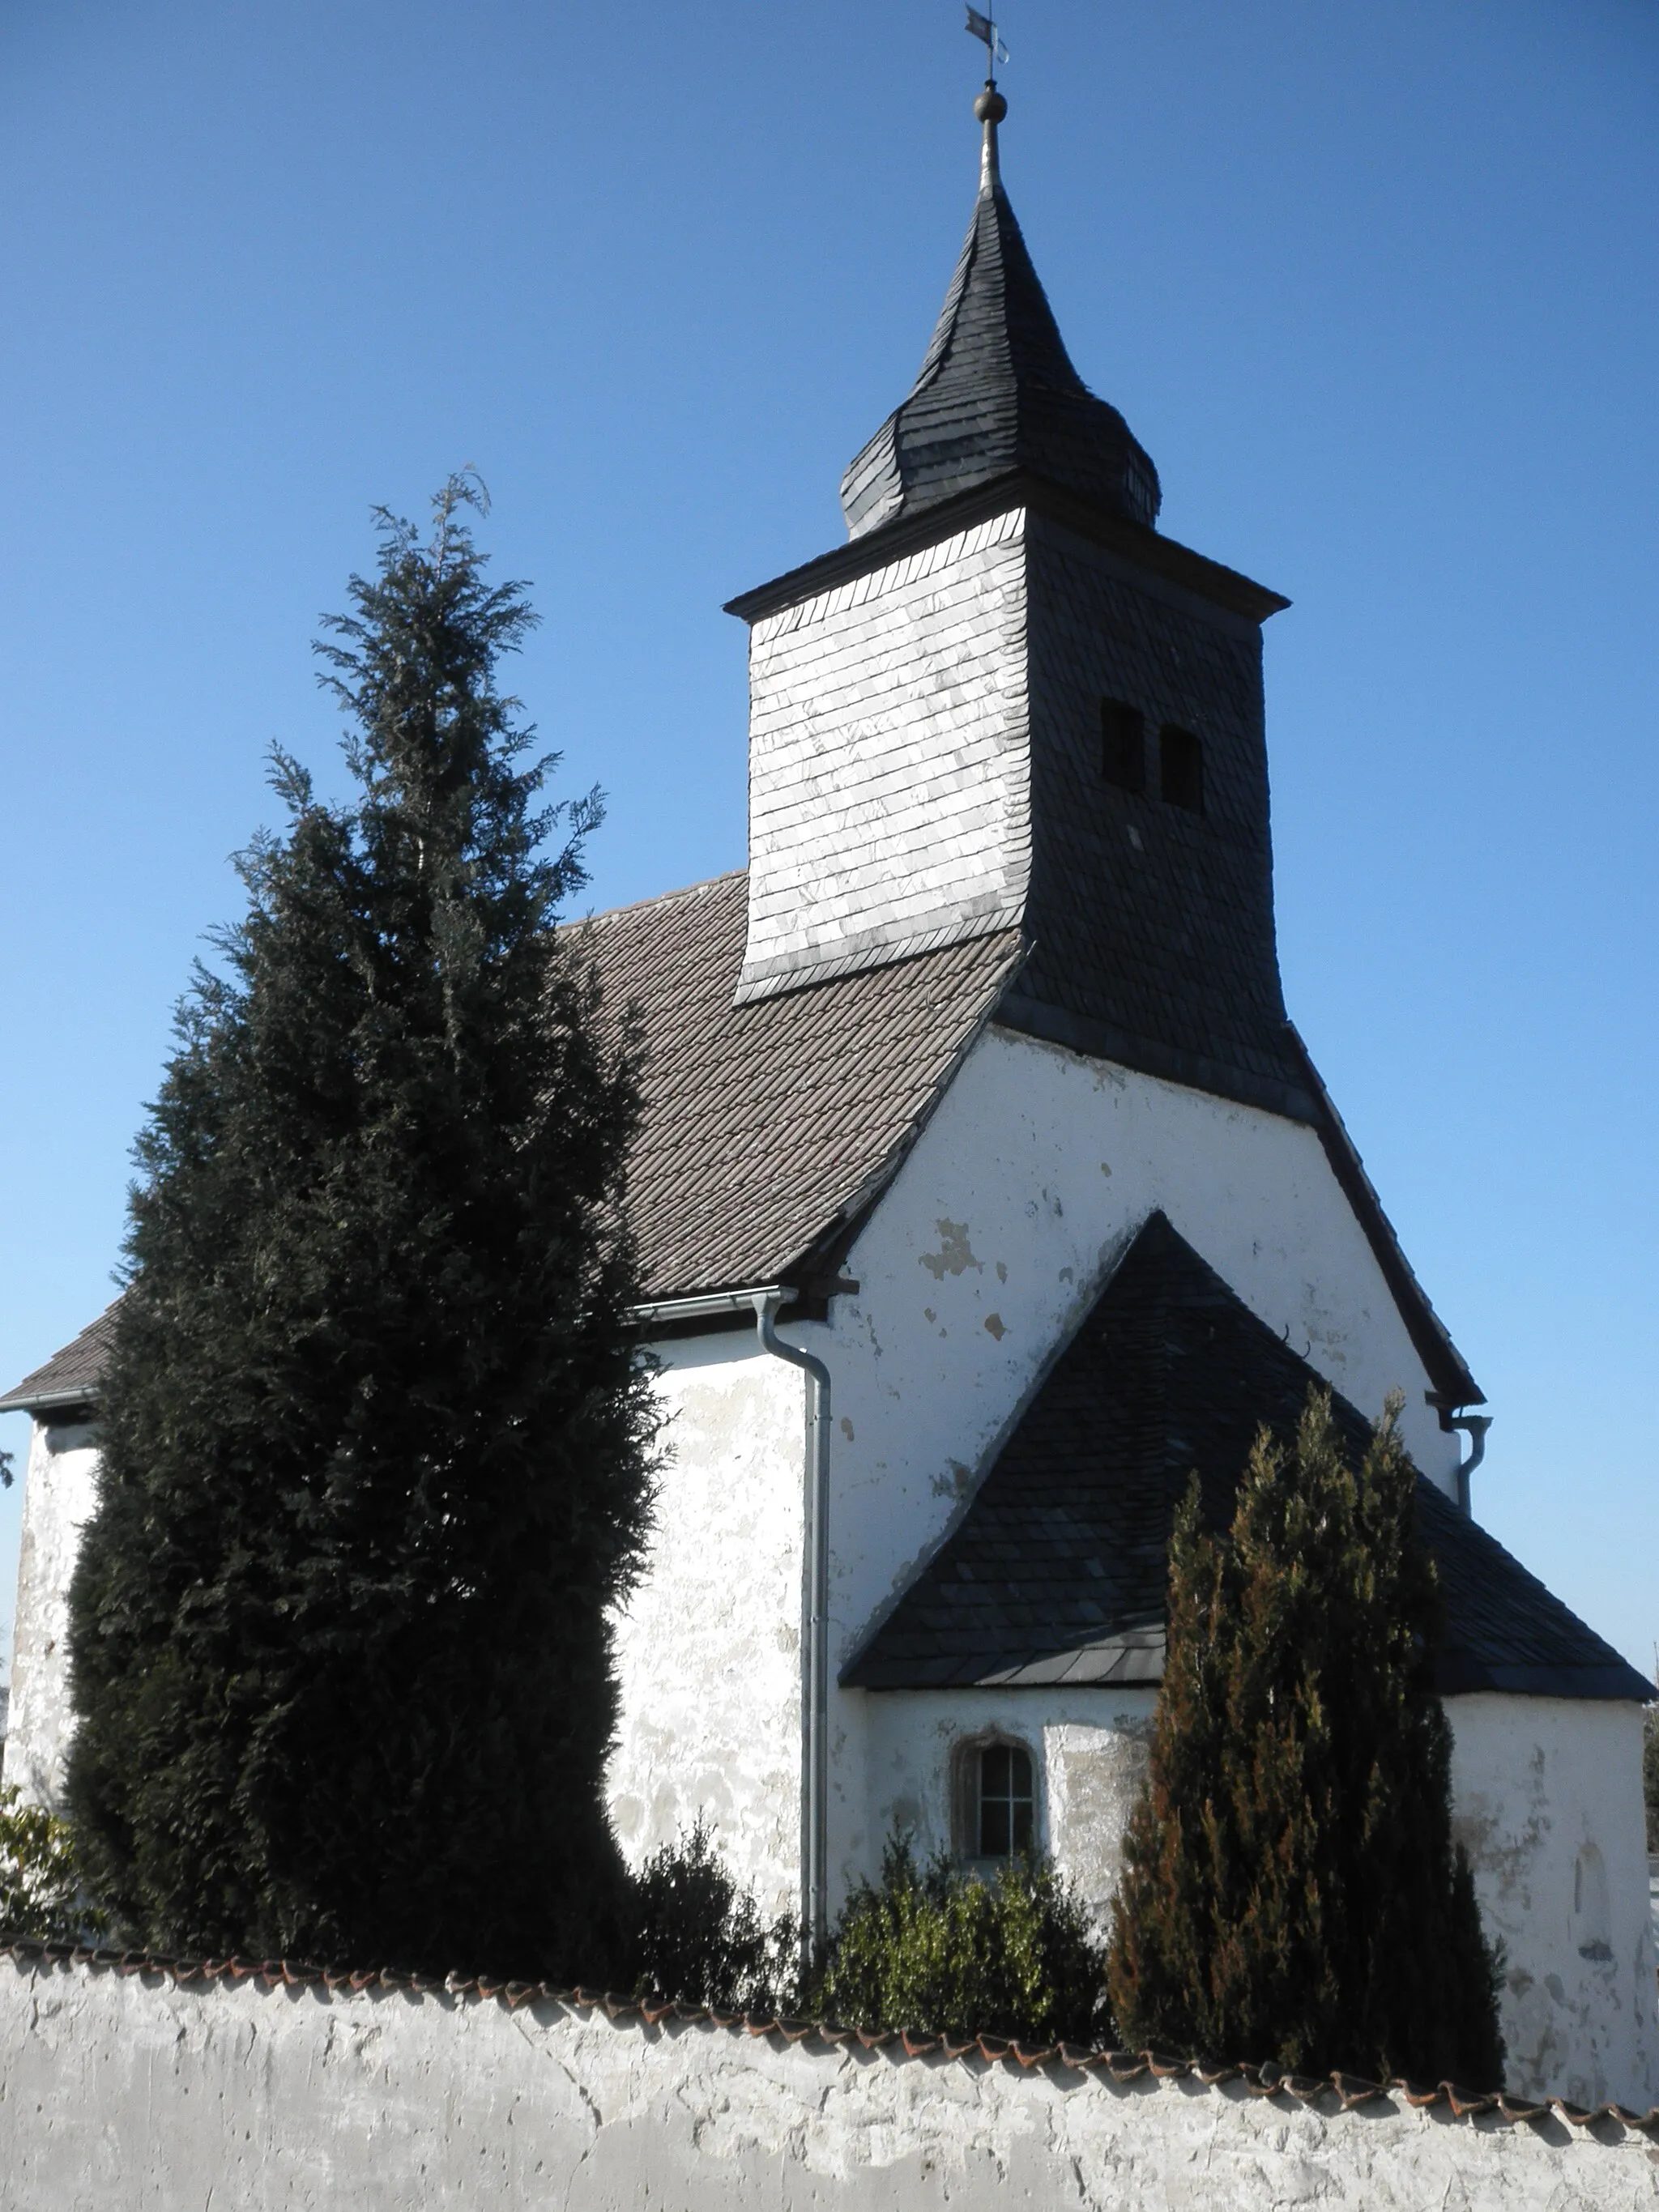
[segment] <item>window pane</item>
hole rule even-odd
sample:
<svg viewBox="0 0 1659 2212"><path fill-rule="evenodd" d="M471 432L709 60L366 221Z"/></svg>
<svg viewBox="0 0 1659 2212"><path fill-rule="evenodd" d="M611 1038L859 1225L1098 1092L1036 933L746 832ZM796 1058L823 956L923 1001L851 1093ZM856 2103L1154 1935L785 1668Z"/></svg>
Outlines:
<svg viewBox="0 0 1659 2212"><path fill-rule="evenodd" d="M1011 1789L1013 1795L1029 1797L1032 1795L1032 1769L1029 1753L1023 1749L1010 1748Z"/></svg>
<svg viewBox="0 0 1659 2212"><path fill-rule="evenodd" d="M981 1791L986 1796L1006 1796L1010 1783L1010 1753L1006 1746L993 1746L984 1750L981 1761Z"/></svg>
<svg viewBox="0 0 1659 2212"><path fill-rule="evenodd" d="M980 1856L989 1857L1004 1857L1009 1856L1010 1847L1009 1806L1006 1800L988 1798L982 1801L981 1813Z"/></svg>
<svg viewBox="0 0 1659 2212"><path fill-rule="evenodd" d="M1033 1807L1030 1800L1016 1801L1012 1808L1012 1849L1018 1852L1030 1852L1034 1847L1034 1830Z"/></svg>

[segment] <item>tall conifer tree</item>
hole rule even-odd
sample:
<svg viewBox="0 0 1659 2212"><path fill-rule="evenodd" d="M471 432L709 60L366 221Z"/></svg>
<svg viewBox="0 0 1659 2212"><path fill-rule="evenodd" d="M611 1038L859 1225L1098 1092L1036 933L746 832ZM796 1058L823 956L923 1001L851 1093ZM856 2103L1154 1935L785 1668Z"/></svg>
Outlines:
<svg viewBox="0 0 1659 2212"><path fill-rule="evenodd" d="M137 1146L122 1302L104 1406L101 1486L72 1589L72 1659L78 1717L68 1790L90 1882L133 1935L151 1945L559 1973L602 1971L605 1918L620 1874L600 1803L600 1770L615 1712L605 1610L637 1568L649 1506L653 1434L647 1383L630 1358L623 1317L635 1283L620 1209L638 1091L627 1034L600 1012L579 941L554 931L558 908L582 883L581 840L599 817L594 798L554 808L495 670L535 620L518 585L489 586L463 511L482 497L459 478L438 497L430 542L383 513L378 574L350 582L351 612L331 622L327 678L350 715L351 804L326 805L292 758L274 756L289 827L242 856L246 918L221 939L223 973L198 972L161 1091Z"/></svg>
<svg viewBox="0 0 1659 2212"><path fill-rule="evenodd" d="M1438 1607L1433 1565L1414 1534L1415 1474L1399 1440L1392 1405L1356 1470L1346 1460L1328 1393L1314 1391L1291 1451L1262 1431L1254 1449L1229 1534L1215 1538L1200 1527L1196 1481L1178 1514L1170 1557L1169 1641L1147 1784L1127 1832L1124 1877L1114 1911L1108 1985L1121 2036L1133 2045L1278 2062L1286 2069L1499 2085L1504 2056L1497 2014L1498 1965L1484 1939L1468 1865L1451 1832L1449 1727L1431 1682Z"/></svg>

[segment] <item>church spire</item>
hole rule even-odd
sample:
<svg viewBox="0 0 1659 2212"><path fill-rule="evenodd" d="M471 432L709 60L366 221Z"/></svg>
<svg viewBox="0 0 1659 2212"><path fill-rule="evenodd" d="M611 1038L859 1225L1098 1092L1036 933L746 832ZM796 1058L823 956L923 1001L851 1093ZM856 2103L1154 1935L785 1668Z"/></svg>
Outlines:
<svg viewBox="0 0 1659 2212"><path fill-rule="evenodd" d="M1025 471L1079 494L1108 511L1151 526L1161 503L1156 469L1116 410L1089 392L1070 360L1000 178L998 134L1008 103L989 79L974 105L983 131L979 192L962 254L920 373L908 398L857 455L843 477L841 501L853 538L1016 471Z"/></svg>

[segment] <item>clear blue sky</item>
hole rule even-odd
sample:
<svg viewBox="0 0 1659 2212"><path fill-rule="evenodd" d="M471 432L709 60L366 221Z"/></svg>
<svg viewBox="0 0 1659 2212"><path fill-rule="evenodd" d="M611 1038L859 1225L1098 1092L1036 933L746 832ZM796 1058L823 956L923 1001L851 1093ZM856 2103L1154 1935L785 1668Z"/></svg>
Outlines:
<svg viewBox="0 0 1659 2212"><path fill-rule="evenodd" d="M976 58L956 0L681 5L246 0L7 0L0 11L0 415L6 449L0 564L1 1382L40 1362L106 1302L133 1136L201 933L238 906L226 858L272 810L261 763L273 737L335 775L307 641L372 551L371 504L414 512L452 467L476 463L495 495L488 538L546 614L518 684L575 787L602 782L611 811L591 852L596 905L640 896L742 863L744 832L744 637L720 600L839 542L838 474L914 374L969 216ZM1514 1551L1641 1664L1659 1633L1659 1170L1655 1138L1659 509L1659 16L1647 0L1125 0L1113 6L1008 0L1005 175L1075 359L1159 464L1170 532L1289 593L1267 653L1281 949L1288 998L1424 1279L1498 1416L1476 1507ZM11 1589L18 1492L0 1502L0 1591Z"/></svg>

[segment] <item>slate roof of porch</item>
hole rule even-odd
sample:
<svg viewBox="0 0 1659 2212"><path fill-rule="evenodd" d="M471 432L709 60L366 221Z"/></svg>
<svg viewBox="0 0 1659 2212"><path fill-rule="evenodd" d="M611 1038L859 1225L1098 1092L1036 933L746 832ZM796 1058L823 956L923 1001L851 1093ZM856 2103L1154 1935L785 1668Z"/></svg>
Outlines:
<svg viewBox="0 0 1659 2212"><path fill-rule="evenodd" d="M1316 1371L1251 1312L1159 1212L1143 1227L1079 1331L1050 1369L964 1515L841 1676L845 1685L869 1689L1156 1683L1163 1672L1167 1547L1174 1508L1196 1469L1211 1521L1224 1522L1258 1424L1292 1433ZM1643 1678L1437 1487L1419 1482L1419 1521L1438 1564L1446 1619L1437 1680L1443 1693L1489 1690L1516 1694L1646 1701L1654 1692ZM1340 1397L1336 1413L1352 1449L1364 1450L1370 1424Z"/></svg>

